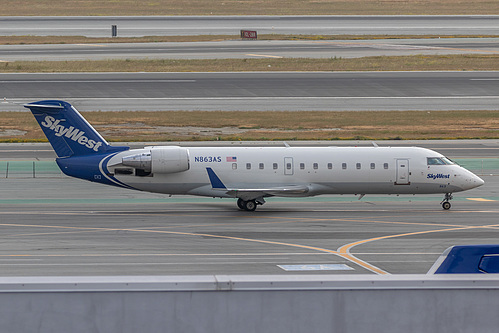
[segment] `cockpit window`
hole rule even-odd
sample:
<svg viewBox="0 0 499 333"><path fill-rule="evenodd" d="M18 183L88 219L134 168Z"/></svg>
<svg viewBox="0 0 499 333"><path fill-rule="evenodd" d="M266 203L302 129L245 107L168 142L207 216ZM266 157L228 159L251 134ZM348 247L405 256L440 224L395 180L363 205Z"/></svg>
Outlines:
<svg viewBox="0 0 499 333"><path fill-rule="evenodd" d="M428 157L427 160L427 164L430 165L451 165L455 163L445 157Z"/></svg>
<svg viewBox="0 0 499 333"><path fill-rule="evenodd" d="M456 163L451 160L445 157L442 158L442 160L446 163L444 164L451 165L455 164Z"/></svg>

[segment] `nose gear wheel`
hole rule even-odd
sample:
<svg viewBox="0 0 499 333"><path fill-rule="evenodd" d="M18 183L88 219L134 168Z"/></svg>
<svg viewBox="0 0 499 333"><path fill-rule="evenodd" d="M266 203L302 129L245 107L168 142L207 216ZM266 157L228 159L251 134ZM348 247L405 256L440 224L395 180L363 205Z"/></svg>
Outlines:
<svg viewBox="0 0 499 333"><path fill-rule="evenodd" d="M452 193L446 193L444 198L441 203L443 209L445 210L449 210L451 207L451 203L449 201L453 199Z"/></svg>

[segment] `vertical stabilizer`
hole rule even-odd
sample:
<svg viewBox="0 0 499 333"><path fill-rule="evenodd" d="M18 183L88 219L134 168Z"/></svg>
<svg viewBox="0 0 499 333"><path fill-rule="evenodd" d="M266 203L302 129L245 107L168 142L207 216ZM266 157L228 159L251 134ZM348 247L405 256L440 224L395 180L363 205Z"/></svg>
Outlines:
<svg viewBox="0 0 499 333"><path fill-rule="evenodd" d="M126 150L129 147L112 147L108 143L81 115L72 105L66 102L57 100L47 100L25 104L24 106L30 109L59 158L66 157L108 153L116 151Z"/></svg>

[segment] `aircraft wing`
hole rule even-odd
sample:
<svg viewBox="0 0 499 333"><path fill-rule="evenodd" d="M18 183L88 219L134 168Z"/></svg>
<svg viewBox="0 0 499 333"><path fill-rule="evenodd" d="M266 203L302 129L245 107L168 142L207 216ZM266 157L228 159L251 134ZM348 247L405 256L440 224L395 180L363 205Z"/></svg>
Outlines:
<svg viewBox="0 0 499 333"><path fill-rule="evenodd" d="M230 187L226 187L225 185L210 167L208 167L207 170L210 181L213 189L224 191L228 195L246 200L250 200L255 199L260 197L273 196L298 196L302 194L307 193L309 190L308 186L302 185L290 185L271 187L260 188L258 187L252 188L240 187L242 188Z"/></svg>
<svg viewBox="0 0 499 333"><path fill-rule="evenodd" d="M255 199L260 197L273 196L294 196L309 192L309 188L307 186L295 185L290 185L286 186L263 188L231 188L227 189L226 194L245 200L250 200Z"/></svg>

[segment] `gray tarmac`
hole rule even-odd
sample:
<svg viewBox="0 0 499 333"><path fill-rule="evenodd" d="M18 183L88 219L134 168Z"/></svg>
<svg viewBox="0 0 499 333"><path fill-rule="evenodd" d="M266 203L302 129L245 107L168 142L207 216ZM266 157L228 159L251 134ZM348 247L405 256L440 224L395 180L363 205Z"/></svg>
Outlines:
<svg viewBox="0 0 499 333"><path fill-rule="evenodd" d="M239 35L240 29L255 30L261 34L315 34L319 35L340 34L435 35L497 35L499 25L497 15L381 15L275 16L254 16L240 15L236 16L100 16L43 17L9 16L0 17L0 35L79 35L93 37L111 36L111 25L117 25L118 35L122 37L182 35L232 34Z"/></svg>
<svg viewBox="0 0 499 333"><path fill-rule="evenodd" d="M499 54L499 38L436 38L434 39L411 39L343 40L339 41L327 40L303 41L246 41L236 40L230 41L159 43L113 43L91 44L52 44L30 45L0 45L0 61L63 61L86 60L128 59L233 59L290 58L356 58L370 56L438 55L453 54Z"/></svg>
<svg viewBox="0 0 499 333"><path fill-rule="evenodd" d="M26 111L21 104L46 99L62 99L71 103L80 111L156 111L160 110L299 111L315 110L324 111L386 110L497 110L499 82L498 72L492 71L463 72L445 71L441 72L299 72L173 73L120 73L2 74L0 82L4 99L0 103L0 111Z"/></svg>
<svg viewBox="0 0 499 333"><path fill-rule="evenodd" d="M480 188L455 194L451 211L443 211L440 206L441 196L367 196L360 200L354 196L324 196L300 199L272 198L254 213L237 210L234 200L160 195L116 188L60 176L44 178L0 178L0 276L184 275L213 274L424 274L446 248L453 245L498 243L499 231L497 218L499 211L499 170L481 176L487 182ZM458 143L442 142L440 146L448 149L449 157L470 157L497 158L498 140ZM43 151L37 159L49 158L43 145L29 145L22 155L17 155L17 160L31 160L37 149ZM22 145L13 145L10 154L20 154ZM9 146L1 145L2 158Z"/></svg>

